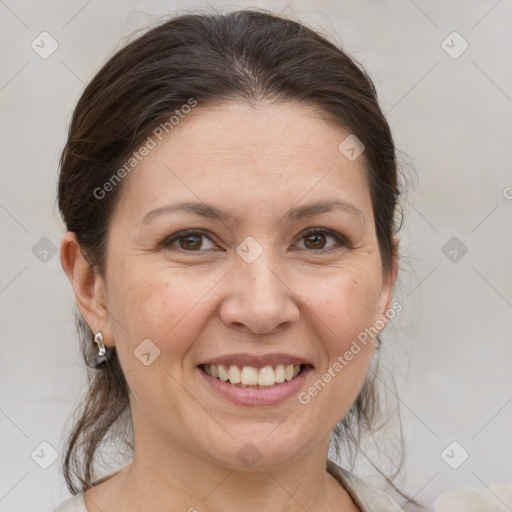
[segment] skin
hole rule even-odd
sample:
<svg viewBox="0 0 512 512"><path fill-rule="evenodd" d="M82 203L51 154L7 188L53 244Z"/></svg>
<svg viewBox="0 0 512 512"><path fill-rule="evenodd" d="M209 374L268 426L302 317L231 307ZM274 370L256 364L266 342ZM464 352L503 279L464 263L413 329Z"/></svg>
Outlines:
<svg viewBox="0 0 512 512"><path fill-rule="evenodd" d="M212 357L237 352L255 354L286 353L306 358L314 367L301 391L306 390L326 372L366 327L371 327L390 307L396 274L396 256L391 273L383 272L376 234L368 185L363 172L363 156L350 162L337 148L349 132L326 122L309 105L288 103L247 105L229 102L215 107L197 107L145 157L124 180L120 200L114 211L108 242L105 275L94 272L80 253L73 233L65 233L61 246L61 263L73 287L79 309L93 332L102 331L107 346L116 347L129 387L135 438L133 463L85 493L88 511L190 510L237 511L243 510L296 511L359 510L343 487L325 470L331 431L350 409L364 381L375 348L373 339L305 406L294 396L275 406L244 407L230 403L206 386L196 366ZM142 219L153 209L183 200L204 202L233 213L237 219L222 222L183 212L158 215L143 224ZM361 211L361 215L336 210L289 222L284 217L291 208L327 199L343 199ZM164 248L161 243L172 234L191 228L203 228L211 234L191 245L183 238ZM249 235L261 245L263 252L253 263L246 263L235 249ZM147 367L134 356L134 349L147 338L160 349L160 355ZM252 468L245 467L236 454L249 441L263 456ZM328 228L348 239L349 246L328 235L312 241L301 234L306 228Z"/></svg>

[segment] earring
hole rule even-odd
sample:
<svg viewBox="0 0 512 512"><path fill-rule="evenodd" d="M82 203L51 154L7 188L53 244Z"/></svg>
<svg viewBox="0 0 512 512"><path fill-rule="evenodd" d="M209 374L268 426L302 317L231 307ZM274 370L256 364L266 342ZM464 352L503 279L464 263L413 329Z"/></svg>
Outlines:
<svg viewBox="0 0 512 512"><path fill-rule="evenodd" d="M96 368L102 368L107 362L110 358L110 354L107 348L104 344L104 339L101 331L100 331L94 335L94 343L98 344L99 349L98 353L96 357L96 364L93 366Z"/></svg>

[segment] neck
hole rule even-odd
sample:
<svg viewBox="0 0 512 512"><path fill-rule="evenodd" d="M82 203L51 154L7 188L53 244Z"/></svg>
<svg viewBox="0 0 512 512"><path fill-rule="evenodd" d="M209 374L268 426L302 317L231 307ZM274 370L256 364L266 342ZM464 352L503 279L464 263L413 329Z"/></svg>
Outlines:
<svg viewBox="0 0 512 512"><path fill-rule="evenodd" d="M187 452L178 446L170 448L167 444L164 452L152 443L151 447L135 446L133 462L103 484L103 494L88 492L91 503L87 503L88 509L93 511L97 509L128 512L150 509L155 512L185 511L192 512L239 512L245 510L264 510L268 512L302 512L306 510L310 512L357 511L353 501L337 480L326 471L327 445L323 442L304 456L271 468L263 464L263 458L251 469L231 469L198 455Z"/></svg>
<svg viewBox="0 0 512 512"><path fill-rule="evenodd" d="M193 446L187 445L185 440L176 439L172 436L165 436L151 425L146 423L142 430L136 429L137 421L134 430L134 454L132 463L102 483L88 490L86 496L86 506L89 511L132 512L143 510L158 512L186 511L191 512L238 512L246 510L263 510L267 512L325 512L342 511L351 512L359 510L343 487L326 469L327 454L329 449L330 433L311 446L302 446L299 453L288 459L271 465L264 455L251 467L230 466Z"/></svg>

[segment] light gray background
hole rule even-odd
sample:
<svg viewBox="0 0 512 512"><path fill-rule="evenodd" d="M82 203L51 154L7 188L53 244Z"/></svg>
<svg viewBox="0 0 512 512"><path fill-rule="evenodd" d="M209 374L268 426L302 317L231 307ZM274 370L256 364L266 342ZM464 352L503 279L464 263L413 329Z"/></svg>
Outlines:
<svg viewBox="0 0 512 512"><path fill-rule="evenodd" d="M408 195L402 238L402 268L396 295L405 308L385 335L386 366L395 372L407 445L406 468L400 486L430 507L439 493L458 486L485 487L495 483L512 483L512 346L510 336L512 325L512 199L511 153L512 95L511 1L329 1L297 0L231 4L211 1L217 7L259 6L300 19L339 42L370 71L399 147L416 168L416 188ZM70 428L70 414L85 383L72 318L73 297L56 253L43 263L32 249L45 236L58 248L63 231L55 206L58 157L63 146L71 112L85 84L128 35L164 14L209 8L205 2L137 1L28 1L0 0L1 195L0 200L1 243L0 290L1 315L0 400L0 511L50 511L69 496L56 462L44 470L30 457L33 451L49 458L50 449L39 444L46 441L62 455L62 434ZM42 59L30 46L42 31L48 31L60 46L48 59ZM440 455L451 442L457 441L470 455L458 469L452 469ZM470 44L458 59L447 55L441 43L455 30ZM453 263L441 250L455 236L469 251ZM358 472L382 486L362 463ZM453 37L444 43L459 51L462 41ZM456 447L452 460L461 454Z"/></svg>

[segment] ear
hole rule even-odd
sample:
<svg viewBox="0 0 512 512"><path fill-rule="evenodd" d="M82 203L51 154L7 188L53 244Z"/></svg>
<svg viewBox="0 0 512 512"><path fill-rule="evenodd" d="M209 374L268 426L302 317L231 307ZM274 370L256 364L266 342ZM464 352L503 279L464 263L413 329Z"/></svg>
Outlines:
<svg viewBox="0 0 512 512"><path fill-rule="evenodd" d="M78 307L84 319L93 332L96 333L101 330L104 337L104 344L110 346L114 345L108 308L105 282L96 269L87 260L82 253L75 232L66 232L62 239L60 249L60 259L62 267L72 286Z"/></svg>
<svg viewBox="0 0 512 512"><path fill-rule="evenodd" d="M392 235L393 250L391 268L384 277L382 290L381 292L379 312L382 316L382 317L386 324L388 320L388 313L392 306L392 304L394 289L398 272L398 260L399 244L400 240L397 234Z"/></svg>

